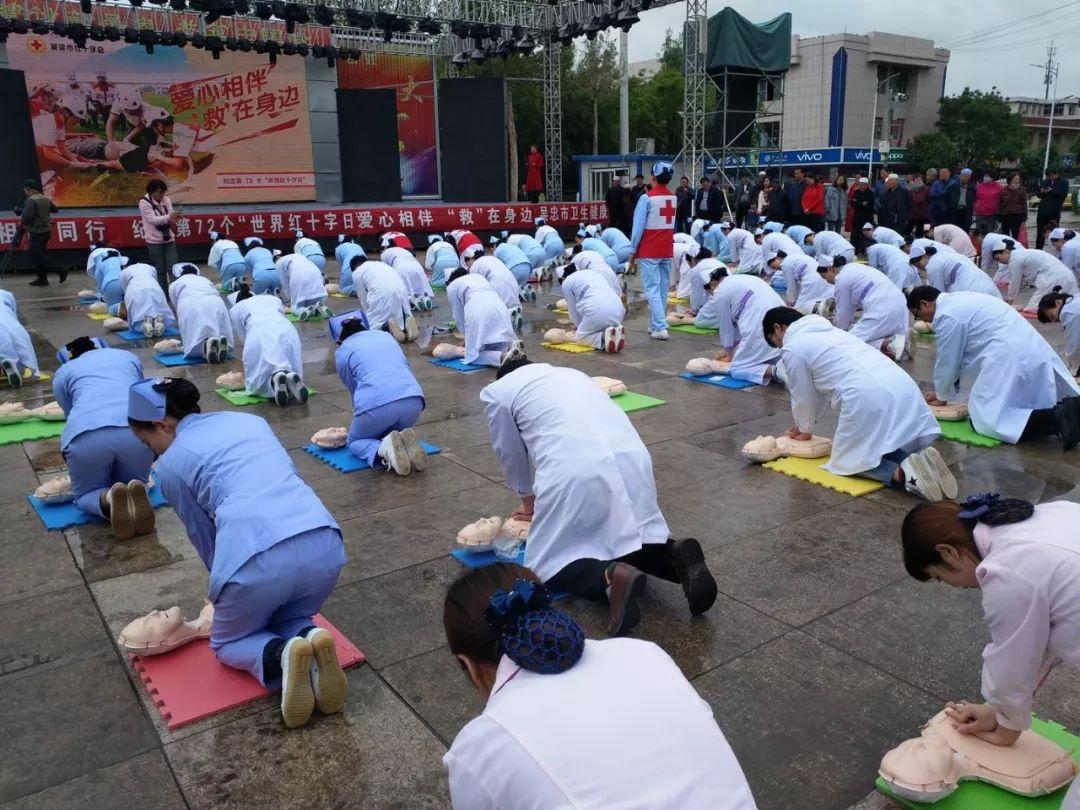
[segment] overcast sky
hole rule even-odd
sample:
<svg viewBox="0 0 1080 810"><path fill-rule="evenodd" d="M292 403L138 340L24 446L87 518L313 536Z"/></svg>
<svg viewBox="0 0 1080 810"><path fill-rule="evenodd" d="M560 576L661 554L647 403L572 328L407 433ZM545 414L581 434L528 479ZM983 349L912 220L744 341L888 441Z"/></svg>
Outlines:
<svg viewBox="0 0 1080 810"><path fill-rule="evenodd" d="M872 0L736 0L726 3L716 0L709 5L710 16L728 4L754 22L762 22L788 10L793 14L793 34L808 36L845 32L864 34L873 30L929 38L941 47L998 26L999 30L954 46L948 67L946 93L958 93L966 86L987 90L996 85L1006 95L1043 96L1042 73L1029 64L1044 62L1050 38L1055 37L1061 65L1058 96L1080 92L1080 55L1074 45L1080 32L1080 2L1069 3L1065 0ZM632 28L629 38L631 62L656 57L666 28L680 33L686 5L678 3L641 14L641 22ZM1069 6L1048 14L1043 14L1060 6ZM819 13L822 7L829 9L827 14Z"/></svg>

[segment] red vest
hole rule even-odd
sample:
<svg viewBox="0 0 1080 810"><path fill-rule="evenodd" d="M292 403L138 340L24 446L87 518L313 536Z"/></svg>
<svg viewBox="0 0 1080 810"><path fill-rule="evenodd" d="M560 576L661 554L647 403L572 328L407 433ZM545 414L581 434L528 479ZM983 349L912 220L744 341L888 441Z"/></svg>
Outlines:
<svg viewBox="0 0 1080 810"><path fill-rule="evenodd" d="M450 232L451 237L454 238L459 255L462 255L466 249L474 245L478 245L482 247L482 243L478 237L470 231L466 230L455 230Z"/></svg>
<svg viewBox="0 0 1080 810"><path fill-rule="evenodd" d="M666 186L658 184L645 194L649 207L645 228L641 241L635 254L637 258L658 259L672 259L674 250L674 228L676 213L676 197Z"/></svg>

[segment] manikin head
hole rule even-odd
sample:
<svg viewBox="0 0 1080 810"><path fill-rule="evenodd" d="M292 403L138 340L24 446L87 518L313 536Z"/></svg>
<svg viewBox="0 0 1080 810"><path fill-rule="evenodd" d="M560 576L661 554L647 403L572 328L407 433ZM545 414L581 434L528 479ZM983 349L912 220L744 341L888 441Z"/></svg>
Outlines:
<svg viewBox="0 0 1080 810"><path fill-rule="evenodd" d="M168 450L175 439L177 425L187 416L200 413L198 388L188 380L177 378L143 379L129 388L128 423L136 437L145 444L159 457Z"/></svg>
<svg viewBox="0 0 1080 810"><path fill-rule="evenodd" d="M790 307L776 307L767 311L763 323L763 331L766 342L773 348L780 348L783 344L783 340L790 325L794 323L803 317L802 313Z"/></svg>
<svg viewBox="0 0 1080 810"><path fill-rule="evenodd" d="M1062 292L1053 292L1041 297L1038 308L1038 320L1042 323L1057 323L1061 320L1060 316L1062 307L1073 298L1073 296Z"/></svg>
<svg viewBox="0 0 1080 810"><path fill-rule="evenodd" d="M907 305L914 318L931 324L936 314L936 301L940 294L939 290L931 286L923 285L916 287L907 294Z"/></svg>
<svg viewBox="0 0 1080 810"><path fill-rule="evenodd" d="M498 563L467 572L450 586L444 604L443 623L450 651L481 697L486 700L493 690L500 658L505 654L523 669L548 674L564 672L578 662L584 649L584 633L572 619L550 608L550 596L532 571L514 564ZM543 645L532 643L519 644L519 639L528 642L543 641Z"/></svg>

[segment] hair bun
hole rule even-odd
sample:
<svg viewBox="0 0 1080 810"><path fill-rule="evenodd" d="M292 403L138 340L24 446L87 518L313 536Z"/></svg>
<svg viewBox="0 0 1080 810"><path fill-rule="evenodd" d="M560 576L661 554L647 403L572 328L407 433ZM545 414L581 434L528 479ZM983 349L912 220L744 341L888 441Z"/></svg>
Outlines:
<svg viewBox="0 0 1080 810"><path fill-rule="evenodd" d="M489 625L499 635L502 652L522 668L541 674L555 674L563 672L575 665L583 653L585 636L580 626L569 616L550 608L551 595L543 585L518 579L510 593L499 589L490 599L490 606L483 614Z"/></svg>

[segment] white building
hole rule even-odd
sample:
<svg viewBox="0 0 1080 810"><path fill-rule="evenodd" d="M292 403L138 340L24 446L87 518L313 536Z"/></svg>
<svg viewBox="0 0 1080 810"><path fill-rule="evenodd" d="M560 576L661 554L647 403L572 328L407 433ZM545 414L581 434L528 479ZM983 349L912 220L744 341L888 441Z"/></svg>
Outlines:
<svg viewBox="0 0 1080 810"><path fill-rule="evenodd" d="M1042 98L1028 97L1010 97L1005 99L1014 113L1019 113L1030 136L1029 146L1034 149L1045 149L1050 123L1051 101ZM1053 145L1060 155L1073 155L1073 145L1080 131L1080 99L1076 96L1067 96L1054 101Z"/></svg>

